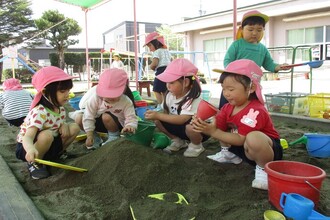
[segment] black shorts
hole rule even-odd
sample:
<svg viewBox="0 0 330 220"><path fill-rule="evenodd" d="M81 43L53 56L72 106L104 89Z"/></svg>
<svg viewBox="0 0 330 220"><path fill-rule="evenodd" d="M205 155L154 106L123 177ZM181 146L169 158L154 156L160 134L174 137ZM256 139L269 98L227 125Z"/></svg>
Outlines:
<svg viewBox="0 0 330 220"><path fill-rule="evenodd" d="M20 127L20 126L24 121L25 117L20 117L22 118L14 119L10 119L12 120L6 119L6 120L9 124L10 125L17 126L15 127Z"/></svg>
<svg viewBox="0 0 330 220"><path fill-rule="evenodd" d="M95 123L95 131L103 133L108 133L108 130L106 129L102 119L102 114L101 116L95 119L96 120ZM103 114L109 114L112 118L116 124L120 132L123 128L119 121L117 117L110 112L106 112Z"/></svg>
<svg viewBox="0 0 330 220"><path fill-rule="evenodd" d="M62 140L60 135L56 136L58 137L55 137L49 149L46 153L43 158L39 158L41 159L53 161L58 160L63 153L63 147ZM22 144L23 143L17 142L16 147L16 157L19 159L23 161L26 161L25 156L26 156L26 152Z"/></svg>
<svg viewBox="0 0 330 220"><path fill-rule="evenodd" d="M155 92L164 93L168 90L167 89L166 83L162 81L157 78L155 78L153 84L153 91ZM158 67L156 72L155 74L156 76L164 72L166 68L166 66L161 66L163 67Z"/></svg>
<svg viewBox="0 0 330 220"><path fill-rule="evenodd" d="M171 124L164 122L160 121L160 122L168 132L172 134L181 139L186 140L190 140L186 134L186 125L188 125L190 123L191 119L185 123L181 125L177 125ZM204 135L206 134L201 133L202 137L203 137L202 142L203 142L209 139L210 136Z"/></svg>
<svg viewBox="0 0 330 220"><path fill-rule="evenodd" d="M242 146L233 146L229 148L229 151L233 153L241 158L248 163L254 166L256 165L255 161L251 160L246 157L244 147ZM273 160L282 160L283 156L283 150L279 139L275 139L271 138L273 142L273 146L274 156Z"/></svg>

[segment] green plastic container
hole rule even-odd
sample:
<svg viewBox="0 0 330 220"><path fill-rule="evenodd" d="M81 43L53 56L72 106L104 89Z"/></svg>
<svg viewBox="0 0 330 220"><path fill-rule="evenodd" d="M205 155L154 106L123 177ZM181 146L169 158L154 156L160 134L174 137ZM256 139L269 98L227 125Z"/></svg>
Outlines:
<svg viewBox="0 0 330 220"><path fill-rule="evenodd" d="M139 91L132 91L133 96L135 101L141 101L142 100L142 96L141 98Z"/></svg>
<svg viewBox="0 0 330 220"><path fill-rule="evenodd" d="M154 123L152 122L142 121L138 121L138 126L136 131L135 134L130 134L126 135L126 139L136 143L139 144L150 147L153 137L154 131L156 127Z"/></svg>
<svg viewBox="0 0 330 220"><path fill-rule="evenodd" d="M168 136L161 132L155 132L153 135L153 148L160 149L162 149L166 147L171 144L171 140Z"/></svg>

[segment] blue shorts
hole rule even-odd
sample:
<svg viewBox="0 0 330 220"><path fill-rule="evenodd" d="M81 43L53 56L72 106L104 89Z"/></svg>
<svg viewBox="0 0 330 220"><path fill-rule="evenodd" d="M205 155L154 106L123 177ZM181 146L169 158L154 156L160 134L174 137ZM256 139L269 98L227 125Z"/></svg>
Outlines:
<svg viewBox="0 0 330 220"><path fill-rule="evenodd" d="M245 151L243 146L233 146L229 148L229 151L233 153L241 158L248 163L254 166L256 165L255 161L253 161L247 158L245 154ZM273 142L273 146L274 156L273 160L282 160L283 156L283 150L279 139L275 139L271 138Z"/></svg>
<svg viewBox="0 0 330 220"><path fill-rule="evenodd" d="M58 137L55 137L49 149L46 153L43 158L39 158L41 159L53 161L58 160L63 153L63 147L62 140L60 135L56 136ZM26 161L25 157L26 153L26 152L22 144L23 143L17 142L16 147L16 157L21 160L24 161Z"/></svg>
<svg viewBox="0 0 330 220"><path fill-rule="evenodd" d="M185 123L181 125L177 125L171 124L161 121L160 122L167 131L172 134L181 139L190 141L190 140L186 134L186 125L188 125L190 123L191 119ZM210 136L208 136L204 134L201 133L202 137L203 137L202 142L203 142L209 139Z"/></svg>
<svg viewBox="0 0 330 220"><path fill-rule="evenodd" d="M155 78L153 84L153 91L155 92L164 93L168 90L167 89L166 83L162 81L157 78ZM156 76L164 72L166 68L166 66L161 66L163 67L158 67L156 72L155 74Z"/></svg>

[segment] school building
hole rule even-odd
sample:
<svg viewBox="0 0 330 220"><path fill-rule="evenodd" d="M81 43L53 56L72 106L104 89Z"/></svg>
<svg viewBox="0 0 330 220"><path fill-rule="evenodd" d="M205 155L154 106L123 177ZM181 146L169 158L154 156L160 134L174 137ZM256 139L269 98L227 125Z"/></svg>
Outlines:
<svg viewBox="0 0 330 220"><path fill-rule="evenodd" d="M319 0L315 1L305 0L273 0L245 7L237 8L237 28L238 28L244 13L253 10L257 10L269 16L270 20L266 25L262 43L268 47L275 61L279 63L288 63L321 59L326 60L330 60L330 0ZM189 51L188 57L193 60L198 67L206 71L206 67L215 68L223 68L223 59L227 49L233 41L233 9L212 14L205 15L197 17L184 19L181 23L171 25L171 28L174 33L183 34L185 51Z"/></svg>

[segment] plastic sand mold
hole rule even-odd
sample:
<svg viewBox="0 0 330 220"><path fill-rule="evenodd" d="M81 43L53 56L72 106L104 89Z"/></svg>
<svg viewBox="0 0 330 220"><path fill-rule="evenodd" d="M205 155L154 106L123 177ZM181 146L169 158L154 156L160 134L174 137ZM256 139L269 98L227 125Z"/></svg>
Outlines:
<svg viewBox="0 0 330 220"><path fill-rule="evenodd" d="M195 220L194 213L193 215L194 211L193 212L194 207L189 205L188 201L186 199L182 194L175 192L171 192L167 193L163 193L153 194L148 195L145 199L150 198L149 202L153 203L152 200L157 201L159 202L154 203L155 206L165 208L163 213L166 213L166 208L169 204L171 206L168 210L172 210L173 212L173 208L179 212L177 213L181 213L183 215L180 215L182 219L191 220ZM148 200L144 200L144 202L140 203L140 206L138 205L139 203L131 204L130 206L130 210L133 220L140 220L138 212L142 213L141 212L141 211L146 212L145 206L142 205L148 204ZM174 213L170 211L169 214ZM133 210L133 206L135 207ZM149 216L147 217L151 217L153 216ZM169 219L171 218L169 215Z"/></svg>
<svg viewBox="0 0 330 220"><path fill-rule="evenodd" d="M87 172L87 169L80 168L72 166L62 164L53 162L40 159L35 159L35 161L41 164L47 165L59 168L70 170L78 172Z"/></svg>

